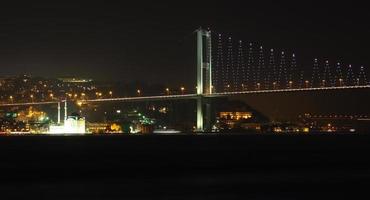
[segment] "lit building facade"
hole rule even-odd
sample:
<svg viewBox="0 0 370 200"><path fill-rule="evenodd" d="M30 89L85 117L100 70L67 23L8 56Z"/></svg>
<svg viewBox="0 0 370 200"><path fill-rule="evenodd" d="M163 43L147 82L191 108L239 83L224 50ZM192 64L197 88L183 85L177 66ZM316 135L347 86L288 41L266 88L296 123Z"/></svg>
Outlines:
<svg viewBox="0 0 370 200"><path fill-rule="evenodd" d="M251 112L220 112L219 117L221 118L219 119L232 120L246 120L252 118L253 116Z"/></svg>
<svg viewBox="0 0 370 200"><path fill-rule="evenodd" d="M85 118L75 116L72 116L68 117L64 124L65 125L58 126L60 125L53 126L55 125L50 126L49 131L50 134L85 134L86 132L86 123Z"/></svg>

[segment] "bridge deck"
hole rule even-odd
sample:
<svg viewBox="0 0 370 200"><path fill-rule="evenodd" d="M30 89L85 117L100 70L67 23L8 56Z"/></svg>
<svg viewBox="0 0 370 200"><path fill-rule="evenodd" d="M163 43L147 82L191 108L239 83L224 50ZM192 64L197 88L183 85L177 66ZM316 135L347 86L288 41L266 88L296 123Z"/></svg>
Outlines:
<svg viewBox="0 0 370 200"><path fill-rule="evenodd" d="M359 89L370 89L370 85L365 85L367 86L352 86L334 87L330 87L310 88L303 88L287 89L267 90L257 90L249 91L229 92L215 93L208 95L205 96L209 97L228 96L236 95L251 94L255 94L274 93L279 93L298 92L302 92L319 91L336 90L340 90Z"/></svg>
<svg viewBox="0 0 370 200"><path fill-rule="evenodd" d="M207 94L202 95L209 98L214 97L223 97L237 95L259 94L278 93L304 92L317 91L339 90L362 89L370 89L370 85L366 85L364 86L354 86L332 87L308 88L287 89L269 90L261 90L245 91L231 92L227 92ZM108 98L98 99L84 100L83 102L91 103L110 102L124 102L147 101L157 101L176 100L195 99L200 95L194 94L188 94L184 95L174 95L152 96L135 97L113 98ZM48 102L36 102L12 103L0 104L0 107L25 106L40 105L56 104L60 101L50 101ZM64 102L64 100L59 102Z"/></svg>

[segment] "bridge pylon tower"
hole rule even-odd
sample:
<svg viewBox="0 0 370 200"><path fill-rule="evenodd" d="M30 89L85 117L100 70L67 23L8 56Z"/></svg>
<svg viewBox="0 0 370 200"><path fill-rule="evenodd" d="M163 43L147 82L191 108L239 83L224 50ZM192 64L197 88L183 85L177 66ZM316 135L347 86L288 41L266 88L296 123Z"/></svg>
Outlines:
<svg viewBox="0 0 370 200"><path fill-rule="evenodd" d="M205 132L204 121L204 95L208 95L213 93L212 72L212 44L211 31L200 28L196 30L197 36L197 96L198 94L197 101L197 132ZM210 118L209 120L207 116L206 128L209 129L209 124ZM206 108L210 108L207 105Z"/></svg>

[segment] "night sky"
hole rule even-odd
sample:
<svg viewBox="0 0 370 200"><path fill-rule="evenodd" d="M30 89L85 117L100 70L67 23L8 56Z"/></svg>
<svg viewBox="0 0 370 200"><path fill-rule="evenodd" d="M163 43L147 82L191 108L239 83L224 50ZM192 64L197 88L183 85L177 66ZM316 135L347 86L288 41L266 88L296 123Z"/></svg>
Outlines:
<svg viewBox="0 0 370 200"><path fill-rule="evenodd" d="M139 1L135 4L124 1L107 3L102 1L98 3L54 3L34 3L2 4L0 12L0 76L27 74L50 77L71 76L80 76L103 80L133 81L138 80L153 83L194 85L195 75L195 55L192 47L195 43L193 31L200 26L209 27L215 32L263 45L267 48L273 48L297 53L299 63L310 70L312 58L329 59L333 63L339 61L348 64L370 66L370 58L368 54L370 26L368 24L369 14L365 5L351 2L330 4L295 1L282 3L273 1L258 4L244 1L228 1L224 3L187 1L177 1L173 3L166 3Z"/></svg>

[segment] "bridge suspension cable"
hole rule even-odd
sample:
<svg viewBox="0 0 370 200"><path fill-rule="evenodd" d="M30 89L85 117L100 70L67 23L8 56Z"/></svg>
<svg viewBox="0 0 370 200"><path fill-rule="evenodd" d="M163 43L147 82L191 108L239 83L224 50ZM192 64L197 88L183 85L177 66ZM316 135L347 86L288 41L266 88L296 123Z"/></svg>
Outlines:
<svg viewBox="0 0 370 200"><path fill-rule="evenodd" d="M348 86L352 86L355 85L355 78L354 73L352 67L352 65L350 65L349 64L347 73L346 78L346 82L344 83Z"/></svg>
<svg viewBox="0 0 370 200"><path fill-rule="evenodd" d="M283 50L281 53L281 55L279 69L278 83L278 87L280 88L284 88L288 86L288 75L286 66L285 53Z"/></svg>
<svg viewBox="0 0 370 200"><path fill-rule="evenodd" d="M330 66L329 61L326 61L325 64L323 76L322 85L323 87L330 86L334 86L332 77L331 73L331 69Z"/></svg>
<svg viewBox="0 0 370 200"><path fill-rule="evenodd" d="M357 80L357 85L366 85L370 83L368 82L366 74L363 66L361 66Z"/></svg>
<svg viewBox="0 0 370 200"><path fill-rule="evenodd" d="M285 50L280 52L279 59L275 58L276 51L272 49L267 53L262 45L254 43L250 43L246 45L240 40L235 43L232 37L228 37L224 40L221 34L218 34L218 42L215 59L216 66L214 72L214 87L216 92L230 92L281 89L295 89L306 88L354 86L357 85L363 86L369 84L367 79L365 67L361 67L358 71L351 66L346 70L342 70L342 65L339 63L335 66L328 61L321 62L319 59L314 59L313 66L311 70L304 67L305 65L297 63L297 53L287 53ZM259 49L254 47L259 45Z"/></svg>
<svg viewBox="0 0 370 200"><path fill-rule="evenodd" d="M255 84L256 90L260 90L262 87L262 81L261 79L262 73L266 72L265 71L265 66L264 53L263 46L260 47L258 63L257 67L256 74Z"/></svg>

